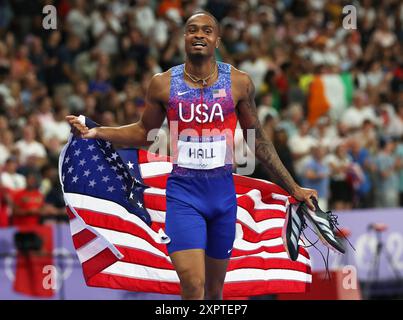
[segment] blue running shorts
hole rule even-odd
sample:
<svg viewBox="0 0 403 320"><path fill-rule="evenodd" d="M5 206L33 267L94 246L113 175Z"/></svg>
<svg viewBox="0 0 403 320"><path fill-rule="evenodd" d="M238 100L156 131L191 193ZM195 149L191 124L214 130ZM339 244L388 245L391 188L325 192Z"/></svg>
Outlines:
<svg viewBox="0 0 403 320"><path fill-rule="evenodd" d="M236 196L232 173L228 172L222 175L210 176L205 175L201 176L193 177L171 174L168 179L166 189L166 218L165 233L170 237L171 241L167 246L168 253L170 254L176 251L197 248L204 249L206 254L211 258L220 259L228 259L231 255L235 234L237 205Z"/></svg>

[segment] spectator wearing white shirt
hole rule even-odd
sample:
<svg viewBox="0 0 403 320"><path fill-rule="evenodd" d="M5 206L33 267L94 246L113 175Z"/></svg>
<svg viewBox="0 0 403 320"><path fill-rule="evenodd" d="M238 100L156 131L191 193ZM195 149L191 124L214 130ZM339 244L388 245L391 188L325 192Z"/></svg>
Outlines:
<svg viewBox="0 0 403 320"><path fill-rule="evenodd" d="M3 169L0 175L0 184L4 187L12 191L16 191L24 189L26 186L26 180L24 176L18 173L17 172L18 165L17 158L15 157L11 157L6 160L6 161Z"/></svg>
<svg viewBox="0 0 403 320"><path fill-rule="evenodd" d="M343 114L341 118L341 122L346 125L350 129L356 129L361 127L365 120L370 120L374 123L377 123L377 117L374 110L369 106L365 106L365 96L362 91L358 91L354 94L353 101L353 105L348 108Z"/></svg>
<svg viewBox="0 0 403 320"><path fill-rule="evenodd" d="M294 160L294 165L297 177L301 181L303 175L304 167L306 162L310 157L311 148L317 145L317 140L313 136L309 134L309 124L307 121L303 121L299 127L298 133L290 138L289 142L289 146Z"/></svg>
<svg viewBox="0 0 403 320"><path fill-rule="evenodd" d="M16 147L20 154L20 161L23 166L26 162L28 157L34 156L40 159L39 162L44 162L46 159L46 150L44 146L39 142L35 140L35 132L33 126L26 126L23 130L23 138L16 142Z"/></svg>
<svg viewBox="0 0 403 320"><path fill-rule="evenodd" d="M379 45L382 49L391 47L397 40L396 36L390 29L388 17L385 14L384 16L380 18L377 22L377 28L372 35L372 40L375 44Z"/></svg>
<svg viewBox="0 0 403 320"><path fill-rule="evenodd" d="M56 111L54 120L51 122L43 124L43 133L44 143L45 143L54 136L61 144L67 142L70 132L70 127L65 119L65 117L69 114L69 110L63 107L61 107Z"/></svg>

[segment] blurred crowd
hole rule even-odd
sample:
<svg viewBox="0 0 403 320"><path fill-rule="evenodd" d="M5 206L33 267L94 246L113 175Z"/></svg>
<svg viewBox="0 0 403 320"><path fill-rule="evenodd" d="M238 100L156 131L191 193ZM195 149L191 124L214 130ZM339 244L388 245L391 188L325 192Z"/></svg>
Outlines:
<svg viewBox="0 0 403 320"><path fill-rule="evenodd" d="M194 11L204 9L215 15L221 25L222 43L216 52L217 60L227 62L249 73L256 87L256 100L260 120L289 171L302 186L318 189L321 207L339 210L354 208L403 206L403 58L402 51L403 29L403 3L398 0L373 1L269 0L109 0L46 0L42 1L0 0L0 225L36 223L44 216L63 215L63 199L58 178L58 156L71 131L65 120L67 114L84 114L100 124L109 126L122 125L137 121L143 112L145 91L152 75L184 62L183 24ZM57 30L43 29L43 6L53 4L57 10ZM342 7L353 4L357 16L356 29L342 23L346 15ZM270 179L259 162L252 176Z"/></svg>

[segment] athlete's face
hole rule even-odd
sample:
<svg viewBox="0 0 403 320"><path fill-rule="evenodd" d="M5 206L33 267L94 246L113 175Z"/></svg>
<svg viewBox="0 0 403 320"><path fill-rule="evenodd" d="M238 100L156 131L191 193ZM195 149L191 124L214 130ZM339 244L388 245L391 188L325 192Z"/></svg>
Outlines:
<svg viewBox="0 0 403 320"><path fill-rule="evenodd" d="M218 28L214 20L210 16L203 14L197 14L189 19L185 27L185 46L186 54L192 56L213 56L215 48L217 48L219 44L220 39L218 35Z"/></svg>

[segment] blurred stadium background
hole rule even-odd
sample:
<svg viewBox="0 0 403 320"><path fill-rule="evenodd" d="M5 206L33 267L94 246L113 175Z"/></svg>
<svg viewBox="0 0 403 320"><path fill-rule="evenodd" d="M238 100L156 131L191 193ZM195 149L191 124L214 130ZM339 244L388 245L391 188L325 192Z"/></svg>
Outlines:
<svg viewBox="0 0 403 320"><path fill-rule="evenodd" d="M222 26L222 44L216 53L217 59L229 63L250 74L256 86L259 117L286 167L303 186L317 188L321 206L338 214L343 231L356 248L342 257L330 254L329 259L332 281L323 280L325 265L319 253L311 247L315 285L311 294L294 296L266 296L253 299L344 299L403 298L403 127L403 2L396 0L373 1L267 0L161 0L61 1L0 0L0 299L176 299L180 297L86 287L71 241L57 169L59 153L71 130L63 118L68 114L83 114L104 125L121 125L138 121L144 108L145 90L152 75L183 62L183 23L195 10L204 9L214 14ZM43 265L54 264L62 275L55 291L42 288ZM45 29L42 23L46 15L42 11L45 5L53 5L57 11L57 29ZM342 8L348 5L354 6L357 20L356 28L348 28L342 23L348 14ZM252 176L269 180L258 163ZM242 153L242 138L237 136L237 152Z"/></svg>

